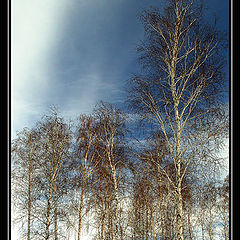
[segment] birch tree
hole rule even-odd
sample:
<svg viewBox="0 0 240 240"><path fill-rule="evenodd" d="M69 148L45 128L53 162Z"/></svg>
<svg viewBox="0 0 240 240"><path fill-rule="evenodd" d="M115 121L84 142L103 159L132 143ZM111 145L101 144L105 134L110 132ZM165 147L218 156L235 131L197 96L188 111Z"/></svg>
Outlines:
<svg viewBox="0 0 240 240"><path fill-rule="evenodd" d="M219 33L214 26L208 24L204 24L204 20L201 16L201 8L196 5L193 0L171 0L163 13L155 8L144 11L140 18L144 24L145 36L145 40L138 49L140 53L140 63L143 68L143 73L134 77L130 80L131 88L129 94L129 101L131 108L145 119L149 120L158 127L164 137L170 157L175 169L175 177L172 179L160 164L160 169L165 175L174 190L174 196L176 203L176 212L175 216L176 224L176 230L174 238L181 240L183 239L184 226L183 219L183 181L188 171L189 166L194 164L201 153L206 152L211 148L216 149L221 143L221 137L228 125L225 117L225 113L220 104L220 91L224 89L222 43ZM196 172L200 165L199 160L196 166Z"/></svg>
<svg viewBox="0 0 240 240"><path fill-rule="evenodd" d="M53 211L54 239L57 240L59 235L58 222L59 211L58 210L58 200L61 193L61 183L59 180L61 174L68 159L68 151L70 146L71 138L71 132L69 124L65 123L64 119L60 117L56 109L53 109L50 115L45 115L42 121L38 122L37 127L40 138L39 145L41 149L39 155L39 164L41 167L42 177L38 179L38 182L42 187L43 194L47 201L46 211L44 215L46 219L45 226L45 240L50 239L50 231L52 211Z"/></svg>
<svg viewBox="0 0 240 240"><path fill-rule="evenodd" d="M32 212L34 196L35 195L36 185L33 179L34 179L33 175L37 175L35 171L37 167L36 164L36 158L38 149L37 140L37 135L34 129L28 129L26 128L17 134L17 138L13 140L12 145L12 171L11 175L12 183L12 200L16 206L17 211L19 213L17 218L24 223L26 221L27 223L27 239L30 240L34 231L32 226L34 216ZM26 214L27 216L27 222L25 219Z"/></svg>
<svg viewBox="0 0 240 240"><path fill-rule="evenodd" d="M91 116L81 115L79 118L79 123L77 127L77 134L76 145L77 143L76 150L74 159L75 161L75 170L78 174L75 178L78 182L80 193L80 198L78 212L78 240L80 240L81 236L83 220L83 216L84 198L86 195L86 190L89 190L91 185L89 180L96 171L97 168L100 161L98 154L98 146L99 136L100 132L96 125L95 119Z"/></svg>
<svg viewBox="0 0 240 240"><path fill-rule="evenodd" d="M101 150L99 152L99 156L101 159L101 166L106 174L110 178L113 189L114 198L113 199L113 227L112 231L115 240L119 239L123 239L123 222L121 222L121 215L122 211L120 194L121 186L123 179L123 172L126 165L125 152L125 148L124 138L126 129L125 126L125 118L119 109L114 108L111 104L100 102L96 107L94 113L95 118L98 123L98 127L101 131L99 142Z"/></svg>

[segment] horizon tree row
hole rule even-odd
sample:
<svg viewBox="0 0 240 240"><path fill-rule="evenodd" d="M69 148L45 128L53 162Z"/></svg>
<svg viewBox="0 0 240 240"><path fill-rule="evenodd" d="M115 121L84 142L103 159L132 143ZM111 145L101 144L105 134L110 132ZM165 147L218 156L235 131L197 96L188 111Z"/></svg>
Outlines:
<svg viewBox="0 0 240 240"><path fill-rule="evenodd" d="M175 239L177 235L176 222L176 215L177 209L173 186L169 182L174 181L176 169L171 161L164 139L158 131L154 133L142 143L138 141L134 142L127 140L127 117L121 111L106 103L100 103L95 109L94 114L90 115L81 114L74 124L74 121L67 123L54 109L31 129L23 129L12 143L12 202L15 213L14 223L21 223L21 239L70 239L74 238L80 240L88 230L93 233L93 239L112 239ZM220 234L227 240L229 235L229 195L228 178L225 182L217 181L215 177L216 169L212 173L208 171L208 178L196 175L193 171L187 172L183 182L183 216L184 226L183 231L184 239L199 239L200 233L203 240L207 236L211 239ZM213 167L209 161L208 170Z"/></svg>

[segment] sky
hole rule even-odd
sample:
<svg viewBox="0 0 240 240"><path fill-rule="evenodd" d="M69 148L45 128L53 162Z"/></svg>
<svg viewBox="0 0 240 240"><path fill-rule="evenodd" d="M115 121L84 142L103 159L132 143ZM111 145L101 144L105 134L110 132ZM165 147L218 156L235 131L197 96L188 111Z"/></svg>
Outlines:
<svg viewBox="0 0 240 240"><path fill-rule="evenodd" d="M138 70L137 61L136 46L143 37L143 27L137 18L137 14L141 12L143 8L151 6L164 6L164 0L53 0L11 0L11 137L15 136L16 132L27 126L31 127L44 113L48 112L50 106L56 105L64 117L74 117L82 113L90 113L97 102L101 100L117 104L124 103L126 82ZM206 1L210 14L219 16L219 26L223 29L228 28L228 0L212 0Z"/></svg>
<svg viewBox="0 0 240 240"><path fill-rule="evenodd" d="M166 0L11 0L11 6L11 128L11 138L15 137L17 131L21 131L25 127L31 127L41 118L43 114L48 112L50 106L56 105L63 116L74 118L81 113L90 113L97 102L101 100L121 105L125 99L126 80L138 71L136 47L144 35L143 27L137 17L143 8L151 6L163 7ZM204 0L211 16L217 15L219 29L229 30L229 11L228 0ZM13 231L13 239L17 239L17 232Z"/></svg>

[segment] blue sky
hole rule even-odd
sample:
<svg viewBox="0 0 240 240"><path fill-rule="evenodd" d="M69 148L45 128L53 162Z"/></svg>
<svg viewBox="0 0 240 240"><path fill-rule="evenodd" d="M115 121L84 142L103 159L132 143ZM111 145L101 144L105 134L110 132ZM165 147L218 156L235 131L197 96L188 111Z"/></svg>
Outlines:
<svg viewBox="0 0 240 240"><path fill-rule="evenodd" d="M125 81L131 77L138 69L137 62L136 46L143 37L143 28L136 16L144 7L155 6L164 6L165 0L45 0L11 0L11 124L12 138L16 132L26 126L30 127L34 123L39 120L43 113L46 113L51 105L57 105L63 116L75 118L79 113L90 113L97 101L102 100L117 104L121 104L125 99ZM222 29L228 29L228 0L205 0L212 16L216 13L219 18L218 26Z"/></svg>

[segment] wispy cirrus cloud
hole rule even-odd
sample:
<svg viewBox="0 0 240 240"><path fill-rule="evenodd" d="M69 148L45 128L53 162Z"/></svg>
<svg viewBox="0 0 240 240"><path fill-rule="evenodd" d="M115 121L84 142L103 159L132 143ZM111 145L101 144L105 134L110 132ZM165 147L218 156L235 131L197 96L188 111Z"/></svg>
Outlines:
<svg viewBox="0 0 240 240"><path fill-rule="evenodd" d="M12 121L11 125L13 134L25 126L38 119L44 110L51 105L59 105L61 110L69 113L87 111L100 99L111 101L120 92L119 87L126 77L125 64L129 64L129 54L126 48L127 43L126 32L122 32L122 15L117 10L127 6L127 1L121 1L114 3L107 1L85 1L61 0L57 1L39 0L32 1L28 0L19 1L13 0L12 4L11 49L11 117ZM134 29L130 28L128 32L135 33ZM135 37L131 43L135 41Z"/></svg>
<svg viewBox="0 0 240 240"><path fill-rule="evenodd" d="M12 136L14 136L16 131L30 124L35 119L39 118L39 113L43 110L46 103L46 97L50 80L48 75L49 53L51 48L54 44L54 40L58 36L60 29L60 23L64 17L64 8L67 4L67 1L63 0L57 2L45 0L38 1L22 0L23 1L13 0L11 3L11 121Z"/></svg>
<svg viewBox="0 0 240 240"><path fill-rule="evenodd" d="M101 0L60 0L56 1L42 0L12 0L11 38L11 93L12 133L36 121L50 105L57 105L62 113L70 116L85 112L90 112L97 101L102 100L117 103L122 102L125 96L124 89L126 80L137 70L136 59L136 44L143 38L143 28L136 16L145 7L160 5L163 1L149 0L121 0L117 1Z"/></svg>

